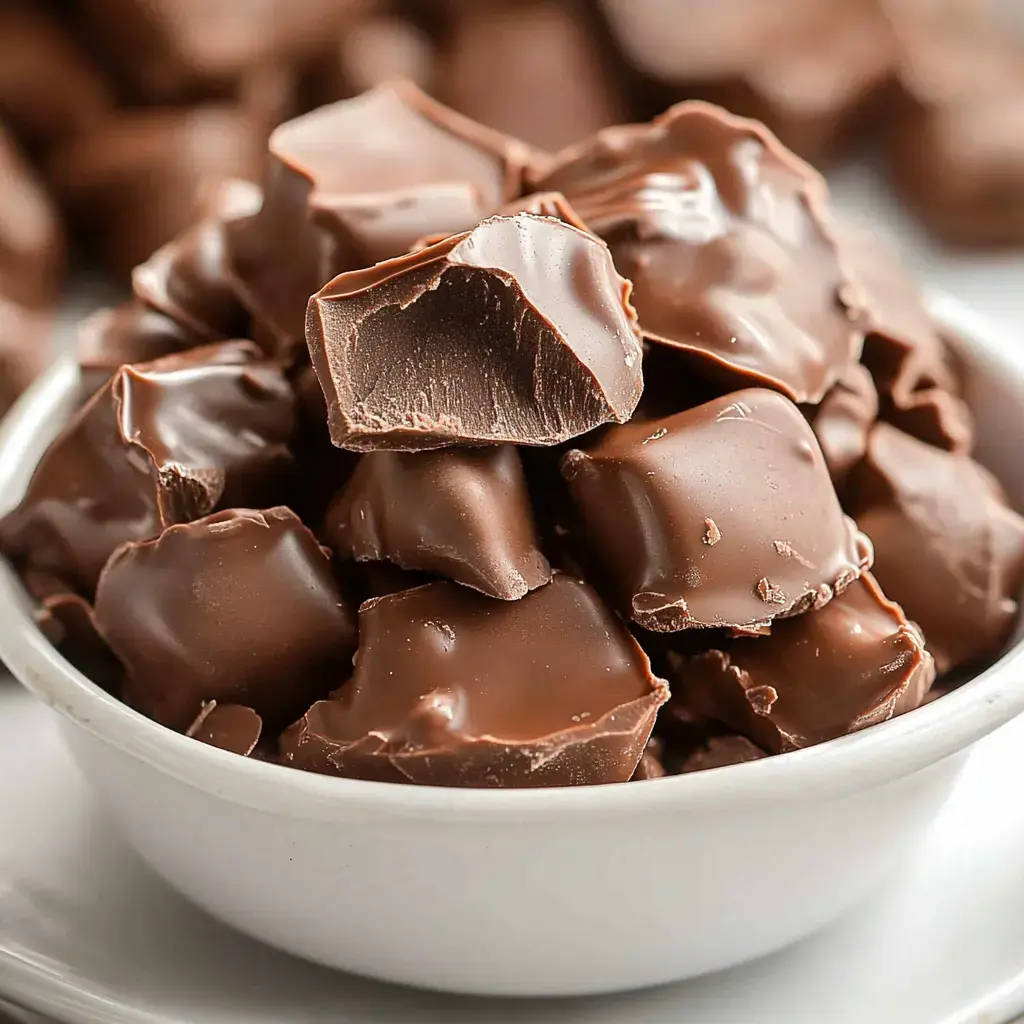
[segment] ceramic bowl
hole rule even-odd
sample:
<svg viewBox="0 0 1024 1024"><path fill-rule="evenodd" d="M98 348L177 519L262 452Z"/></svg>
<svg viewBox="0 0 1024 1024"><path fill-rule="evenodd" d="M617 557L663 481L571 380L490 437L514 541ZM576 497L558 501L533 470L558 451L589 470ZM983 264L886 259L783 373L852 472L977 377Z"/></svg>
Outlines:
<svg viewBox="0 0 1024 1024"><path fill-rule="evenodd" d="M10 568L0 564L0 654L17 678L58 713L63 738L112 820L153 869L194 903L245 933L309 960L386 980L459 992L524 996L595 993L652 985L726 968L782 947L833 921L886 880L896 880L912 868L911 853L949 793L974 743L1024 710L1024 652L1019 645L959 690L904 717L822 745L758 762L636 784L542 790L499 791L400 786L319 776L231 755L161 728L106 694L62 659L34 625L27 596ZM981 459L1000 476L1018 506L1024 505L1024 350L1003 345L982 320L948 299L936 298L934 310L967 360L966 392L978 419ZM68 362L57 365L26 394L8 418L0 440L0 494L8 505L20 494L43 448L69 413L76 390L76 369Z"/></svg>

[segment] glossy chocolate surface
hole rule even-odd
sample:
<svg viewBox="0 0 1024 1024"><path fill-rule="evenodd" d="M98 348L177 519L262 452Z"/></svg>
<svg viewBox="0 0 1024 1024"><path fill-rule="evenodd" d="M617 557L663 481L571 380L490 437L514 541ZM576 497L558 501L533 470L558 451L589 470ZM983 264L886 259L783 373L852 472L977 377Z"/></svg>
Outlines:
<svg viewBox="0 0 1024 1024"><path fill-rule="evenodd" d="M769 752L777 753L828 740L880 722L918 706L935 678L935 667L918 630L908 622L901 609L886 599L868 573L822 610L776 622L767 637L736 639L694 657L673 659L672 684L675 698L700 714L723 722Z"/></svg>
<svg viewBox="0 0 1024 1024"><path fill-rule="evenodd" d="M263 211L230 231L234 268L251 314L280 351L289 352L302 341L307 298L339 272L364 267L407 251L416 239L433 234L465 231L519 193L522 171L531 153L525 145L471 121L432 100L409 83L389 83L356 98L335 103L279 126L270 137L270 163Z"/></svg>
<svg viewBox="0 0 1024 1024"><path fill-rule="evenodd" d="M745 389L671 417L611 428L585 449L569 451L561 469L580 512L589 557L625 615L649 630L672 631L704 626L755 628L776 618L824 605L870 565L870 548L840 508L820 448L799 410L780 394L762 389Z"/></svg>
<svg viewBox="0 0 1024 1024"><path fill-rule="evenodd" d="M212 700L205 704L199 714L186 731L186 735L209 745L244 756L249 756L257 746L262 734L262 720L256 712L244 705L223 703Z"/></svg>
<svg viewBox="0 0 1024 1024"><path fill-rule="evenodd" d="M434 448L446 445L514 442L527 445L554 445L611 421L624 422L632 414L642 391L640 344L627 283L617 273L604 243L556 219L520 215L489 218L473 230L411 254L336 278L310 299L307 334L312 361L326 395L333 443L353 450Z"/></svg>
<svg viewBox="0 0 1024 1024"><path fill-rule="evenodd" d="M652 677L646 655L591 588L563 574L516 602L495 601L448 582L435 583L366 602L359 613L360 644L352 678L331 701L318 703L281 738L283 763L326 773L378 780L452 786L509 787L595 784L628 780L637 765L658 709L668 695L664 683Z"/></svg>
<svg viewBox="0 0 1024 1024"><path fill-rule="evenodd" d="M1017 616L1019 590L1024 581L1024 519L1010 508L1000 487L990 473L966 456L947 453L910 437L887 424L878 424L871 434L867 455L851 484L850 511L874 543L876 555L874 572L887 595L903 607L908 617L921 627L940 672L995 655L1009 637Z"/></svg>
<svg viewBox="0 0 1024 1024"><path fill-rule="evenodd" d="M75 594L59 591L44 596L35 613L36 623L47 638L68 661L89 679L111 693L119 695L123 681L124 669L96 629L92 608L87 601Z"/></svg>
<svg viewBox="0 0 1024 1024"><path fill-rule="evenodd" d="M158 539L121 545L104 570L96 595L95 616L98 628L126 668L125 701L154 720L183 731L192 725L206 701L244 704L271 726L282 727L318 697L327 693L346 668L357 641L353 617L332 574L329 558L311 533L289 509L279 507L263 511L234 509L166 529Z"/></svg>
<svg viewBox="0 0 1024 1024"><path fill-rule="evenodd" d="M520 458L511 445L482 448L452 449L415 453L379 451L366 454L360 460L348 484L328 510L323 537L340 556L362 561L390 561L405 569L426 571L445 576L497 599L516 600L551 579L551 569L540 548Z"/></svg>
<svg viewBox="0 0 1024 1024"><path fill-rule="evenodd" d="M173 356L152 363L122 368L70 421L39 463L21 503L0 522L0 542L6 555L25 567L50 572L87 597L92 594L102 566L118 544L155 537L166 526L200 517L218 508L266 496L292 465L287 445L295 430L295 397L279 366L259 360L259 352L251 342L228 342Z"/></svg>
<svg viewBox="0 0 1024 1024"><path fill-rule="evenodd" d="M771 385L798 402L819 402L844 366L859 357L863 336L856 319L859 295L841 266L827 210L827 190L821 177L782 147L759 123L737 118L707 104L683 102L646 125L627 125L601 131L588 141L560 153L535 183L537 188L562 191L585 222L609 243L618 271L634 282L633 300L645 338L701 357L706 370L736 383Z"/></svg>
<svg viewBox="0 0 1024 1024"><path fill-rule="evenodd" d="M879 399L871 374L865 366L855 363L847 366L819 405L809 410L809 418L837 492L841 491L851 470L863 457L866 451L869 433L879 414Z"/></svg>

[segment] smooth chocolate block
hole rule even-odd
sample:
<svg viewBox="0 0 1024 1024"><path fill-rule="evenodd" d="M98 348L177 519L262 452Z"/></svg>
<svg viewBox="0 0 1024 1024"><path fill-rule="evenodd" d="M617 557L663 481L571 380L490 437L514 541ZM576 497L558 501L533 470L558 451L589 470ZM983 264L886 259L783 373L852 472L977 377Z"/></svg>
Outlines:
<svg viewBox="0 0 1024 1024"><path fill-rule="evenodd" d="M699 627L729 627L755 631L775 619L821 607L852 583L870 564L870 546L840 508L821 450L800 411L781 394L763 389L747 389L670 417L611 428L586 447L566 453L561 468L582 520L588 556L622 613L647 630L670 632Z"/></svg>
<svg viewBox="0 0 1024 1024"><path fill-rule="evenodd" d="M871 373L864 365L854 363L845 368L836 382L818 406L809 408L808 416L835 487L841 493L851 471L865 455L870 431L878 417L879 399Z"/></svg>
<svg viewBox="0 0 1024 1024"><path fill-rule="evenodd" d="M126 668L125 702L155 720L183 732L193 725L205 702L245 705L270 726L282 726L293 719L343 673L357 643L353 617L335 582L328 555L292 511L278 506L267 510L231 509L192 522L169 527L154 540L122 544L107 564L98 585L94 616L100 632Z"/></svg>
<svg viewBox="0 0 1024 1024"><path fill-rule="evenodd" d="M987 471L968 457L943 451L902 433L889 424L879 423L871 433L867 455L851 482L848 509L872 540L876 554L874 573L883 589L922 630L941 674L955 667L993 657L1008 639L1018 614L1018 595L1024 580L1024 519L1009 507L1001 487Z"/></svg>
<svg viewBox="0 0 1024 1024"><path fill-rule="evenodd" d="M416 252L335 278L310 300L306 334L312 361L327 400L333 443L352 450L420 450L455 444L507 443L552 446L606 423L629 420L642 391L640 343L627 283L617 274L607 247L594 237L556 219L520 214L488 219L472 230Z"/></svg>
<svg viewBox="0 0 1024 1024"><path fill-rule="evenodd" d="M186 731L186 735L209 745L243 756L250 756L259 742L262 732L262 720L256 712L244 705L223 703L212 700L204 704L199 714Z"/></svg>
<svg viewBox="0 0 1024 1024"><path fill-rule="evenodd" d="M551 569L540 548L520 457L511 445L411 453L377 451L363 455L347 485L327 512L323 536L338 555L360 561L390 561L401 568L436 573L497 599L516 600L551 580Z"/></svg>
<svg viewBox="0 0 1024 1024"><path fill-rule="evenodd" d="M449 582L434 583L365 602L359 610L359 645L352 678L331 701L320 702L282 736L280 748L283 763L320 772L381 781L467 787L536 787L625 782L633 774L653 725L656 711L668 696L664 682L652 676L647 656L590 587L563 574L516 602L495 601Z"/></svg>
<svg viewBox="0 0 1024 1024"><path fill-rule="evenodd" d="M199 518L219 507L237 505L272 493L292 466L288 446L295 429L295 397L278 364L259 361L259 350L249 341L217 344L141 365L123 367L77 412L39 462L22 502L0 522L0 548L20 566L54 574L85 596L91 596L102 568L118 544L154 537L171 524Z"/></svg>
<svg viewBox="0 0 1024 1024"><path fill-rule="evenodd" d="M523 168L531 156L526 145L479 125L430 99L410 83L389 83L358 97L324 107L279 126L270 137L270 160L262 212L230 229L234 271L248 307L261 331L285 354L302 345L307 298L340 272L363 267L406 252L419 237L438 233L451 234L467 230L520 192Z"/></svg>
<svg viewBox="0 0 1024 1024"><path fill-rule="evenodd" d="M935 667L917 627L908 622L901 608L886 599L870 574L866 574L825 608L773 623L770 635L757 638L739 638L690 658L671 658L674 698L701 715L722 721L768 752L778 753L825 741L872 725L919 706L935 677Z"/></svg>
<svg viewBox="0 0 1024 1024"><path fill-rule="evenodd" d="M604 130L583 143L559 153L533 184L537 189L560 190L589 227L608 242L618 271L633 282L632 299L646 340L701 357L705 372L737 386L756 384L774 387L795 401L817 403L827 392L844 366L859 357L864 334L858 323L859 295L842 267L827 208L828 194L823 179L781 145L763 126L704 103L681 103L646 125L627 125Z"/></svg>

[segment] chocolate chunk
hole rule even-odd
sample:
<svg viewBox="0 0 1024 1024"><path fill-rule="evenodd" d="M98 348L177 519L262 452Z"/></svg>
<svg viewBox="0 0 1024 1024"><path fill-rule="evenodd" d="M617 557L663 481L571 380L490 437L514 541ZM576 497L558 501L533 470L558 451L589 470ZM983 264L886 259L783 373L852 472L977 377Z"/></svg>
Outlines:
<svg viewBox="0 0 1024 1024"><path fill-rule="evenodd" d="M841 266L827 211L827 187L814 171L787 151L761 126L702 103L682 103L646 125L623 126L599 132L591 140L558 155L535 186L562 191L588 226L608 242L618 271L634 283L633 300L645 338L699 357L703 369L734 384L755 382L777 388L797 402L819 402L845 365L859 357L863 334L856 321L858 296Z"/></svg>
<svg viewBox="0 0 1024 1024"><path fill-rule="evenodd" d="M159 249L145 262L134 268L132 275L133 292L140 301L165 315L191 333L207 341L246 336L248 332L248 315L237 294L230 276L225 223L255 214L262 205L262 195L257 185L238 179L230 179L221 183L209 200L206 214L176 238Z"/></svg>
<svg viewBox="0 0 1024 1024"><path fill-rule="evenodd" d="M76 334L75 355L82 381L81 389L83 398L90 396L124 365L150 362L200 345L203 339L163 314L139 302L130 301L113 308L100 308L80 322Z"/></svg>
<svg viewBox="0 0 1024 1024"><path fill-rule="evenodd" d="M438 77L438 94L453 107L483 123L523 139L543 149L558 149L624 118L625 98L606 64L586 3L575 0L540 0L534 3L513 5L473 4L461 8L442 47Z"/></svg>
<svg viewBox="0 0 1024 1024"><path fill-rule="evenodd" d="M12 138L0 123L0 294L21 305L35 307L49 305L56 297L65 254L62 229L51 201Z"/></svg>
<svg viewBox="0 0 1024 1024"><path fill-rule="evenodd" d="M693 748L678 766L678 773L682 774L724 767L735 764L745 763L762 759L767 755L746 737L729 733L724 730L709 731L701 743Z"/></svg>
<svg viewBox="0 0 1024 1024"><path fill-rule="evenodd" d="M0 546L21 565L55 574L86 596L92 593L102 566L118 544L152 538L168 525L197 518L217 508L267 496L291 465L287 445L294 431L294 395L278 365L258 361L259 352L251 342L229 342L194 350L148 364L124 367L75 415L39 462L23 500L0 523Z"/></svg>
<svg viewBox="0 0 1024 1024"><path fill-rule="evenodd" d="M962 398L939 388L929 388L912 394L905 402L898 406L888 402L883 414L884 419L902 431L939 448L956 453L967 454L972 450L974 441L973 417L969 407Z"/></svg>
<svg viewBox="0 0 1024 1024"><path fill-rule="evenodd" d="M255 178L262 166L265 141L264 128L235 105L205 104L189 108L124 111L106 120L99 129L56 151L50 163L50 179L73 219L109 267L121 277L128 277L132 267L146 260L158 248L184 231L192 223L200 187L231 178Z"/></svg>
<svg viewBox="0 0 1024 1024"><path fill-rule="evenodd" d="M190 727L205 702L240 703L253 710L269 726L282 726L299 714L342 673L357 644L353 618L332 575L328 556L291 510L279 507L263 511L231 509L185 524L168 527L156 540L121 545L105 567L96 593L95 616L98 629L127 669L124 700L150 718L183 732Z"/></svg>
<svg viewBox="0 0 1024 1024"><path fill-rule="evenodd" d="M527 146L475 123L436 103L409 83L391 83L361 96L325 107L277 127L270 139L271 164L262 212L230 229L234 269L250 312L280 352L288 352L301 345L308 297L339 272L366 266L406 252L417 238L440 232L450 234L468 229L520 192L522 169L531 155Z"/></svg>
<svg viewBox="0 0 1024 1024"><path fill-rule="evenodd" d="M638 403L642 387L640 346L627 283L616 272L607 248L600 241L560 221L520 214L488 219L472 230L406 256L337 277L310 300L306 335L314 367L327 397L333 443L352 450L433 448L456 443L556 444L610 421L627 421Z"/></svg>
<svg viewBox="0 0 1024 1024"><path fill-rule="evenodd" d="M837 491L841 491L851 470L863 457L866 451L869 433L878 416L879 400L871 374L862 364L851 364L844 368L836 382L818 406L809 410L809 418L816 437L821 447L829 472Z"/></svg>
<svg viewBox="0 0 1024 1024"><path fill-rule="evenodd" d="M47 5L37 2L0 4L0 120L18 134L35 155L65 140L91 132L110 111L112 99L100 73L77 47L72 33L65 30L45 9Z"/></svg>
<svg viewBox="0 0 1024 1024"><path fill-rule="evenodd" d="M589 545L589 556L625 615L647 629L666 632L704 626L752 627L825 604L870 565L870 547L841 510L815 437L797 408L779 393L750 388L665 419L611 428L584 449L567 452L561 468L580 513ZM710 518L721 538L713 545L706 543Z"/></svg>
<svg viewBox="0 0 1024 1024"><path fill-rule="evenodd" d="M372 452L362 457L347 485L327 513L324 537L339 555L361 561L389 560L403 568L438 573L497 599L515 600L551 579L551 569L540 549L520 458L511 445L474 449L454 449L420 453Z"/></svg>
<svg viewBox="0 0 1024 1024"><path fill-rule="evenodd" d="M35 309L31 309L9 300L0 293L0 415L4 414L18 396L47 365L51 358L53 324L51 314Z"/></svg>
<svg viewBox="0 0 1024 1024"><path fill-rule="evenodd" d="M1018 612L1017 596L1024 579L1024 519L1009 507L1002 490L991 474L968 457L940 451L881 422L872 431L866 458L853 479L848 507L875 545L876 559L874 571L882 587L922 629L941 673L958 665L994 656L1008 639Z"/></svg>
<svg viewBox="0 0 1024 1024"><path fill-rule="evenodd" d="M325 773L383 781L469 787L532 787L625 782L632 775L668 689L652 675L646 655L588 585L558 574L549 583L516 602L497 602L445 581L365 602L359 613L360 644L353 676L335 700L318 703L281 738L281 756L285 764Z"/></svg>
<svg viewBox="0 0 1024 1024"><path fill-rule="evenodd" d="M222 703L212 700L204 704L199 714L186 731L186 735L212 746L244 756L250 756L259 742L262 731L262 720L256 712L243 705Z"/></svg>
<svg viewBox="0 0 1024 1024"><path fill-rule="evenodd" d="M123 668L96 629L91 606L77 594L58 591L45 597L35 614L36 623L47 638L73 666L89 679L109 692L119 694L123 679Z"/></svg>
<svg viewBox="0 0 1024 1024"><path fill-rule="evenodd" d="M918 630L908 622L901 608L887 600L868 573L823 609L774 623L769 637L736 639L692 658L671 658L674 696L699 714L722 721L769 752L778 753L831 739L882 721L918 706L935 678L935 667Z"/></svg>
<svg viewBox="0 0 1024 1024"><path fill-rule="evenodd" d="M630 781L638 781L665 777L668 773L662 761L663 753L663 742L659 737L651 736L648 740L643 753L632 776Z"/></svg>

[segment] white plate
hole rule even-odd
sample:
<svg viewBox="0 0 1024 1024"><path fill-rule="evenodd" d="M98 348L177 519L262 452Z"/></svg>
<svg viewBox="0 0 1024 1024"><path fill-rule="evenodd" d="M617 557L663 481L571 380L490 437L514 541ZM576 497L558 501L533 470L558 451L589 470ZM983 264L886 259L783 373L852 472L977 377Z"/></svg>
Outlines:
<svg viewBox="0 0 1024 1024"><path fill-rule="evenodd" d="M999 1024L1024 1010L1024 809L1019 780L1024 777L1024 717L980 743L924 848L876 898L838 925L778 955L717 976L637 994L571 1001L493 1002L398 989L309 966L239 937L193 909L156 879L106 827L54 732L52 713L6 680L0 685L0 993L27 1007L76 1024L163 1024L352 1024L365 1022L515 1024L740 1024L812 1022L816 1024Z"/></svg>

